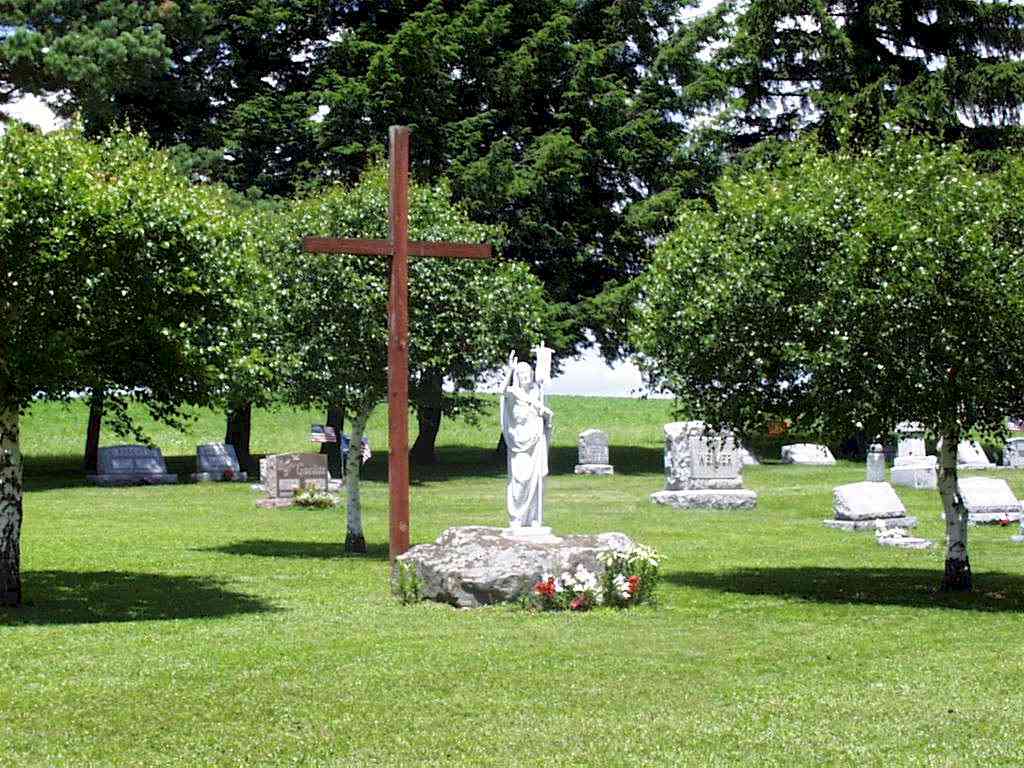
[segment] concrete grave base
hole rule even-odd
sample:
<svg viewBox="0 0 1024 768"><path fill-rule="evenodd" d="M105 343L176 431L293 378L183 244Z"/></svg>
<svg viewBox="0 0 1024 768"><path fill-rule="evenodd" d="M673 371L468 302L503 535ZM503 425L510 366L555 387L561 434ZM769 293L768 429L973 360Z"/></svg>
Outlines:
<svg viewBox="0 0 1024 768"><path fill-rule="evenodd" d="M463 526L446 529L434 543L417 545L396 558L391 577L393 589L397 588L399 567L414 568L424 598L467 608L496 603L515 601L529 594L545 574L557 576L566 571L573 573L580 564L599 579L605 570L600 561L601 553L609 550L628 551L634 547L633 541L623 533L604 533L593 535L568 535L545 542L506 534L509 529L483 526Z"/></svg>
<svg viewBox="0 0 1024 768"><path fill-rule="evenodd" d="M928 549L934 546L934 542L923 538L909 537L905 537L878 538L877 543L882 546L916 550Z"/></svg>
<svg viewBox="0 0 1024 768"><path fill-rule="evenodd" d="M1017 512L985 512L977 513L971 512L968 516L969 524L978 525L1001 525L1015 522L1020 523L1022 515L1018 510Z"/></svg>
<svg viewBox="0 0 1024 768"><path fill-rule="evenodd" d="M850 520L828 519L823 521L823 525L830 528L848 531L876 531L879 527L886 528L913 528L917 526L918 518L911 516L895 517L875 519Z"/></svg>
<svg viewBox="0 0 1024 768"><path fill-rule="evenodd" d="M682 509L747 509L756 507L757 495L755 491L743 489L720 490L716 489L699 489L695 490L664 490L650 494L650 500L655 503Z"/></svg>
<svg viewBox="0 0 1024 768"><path fill-rule="evenodd" d="M148 485L173 484L178 483L178 475L169 473L161 474L142 474L116 473L114 474L107 474L87 475L87 481L101 487L129 486Z"/></svg>
<svg viewBox="0 0 1024 768"><path fill-rule="evenodd" d="M894 466L890 472L890 478L893 485L919 489L937 490L937 470L933 464Z"/></svg>
<svg viewBox="0 0 1024 768"><path fill-rule="evenodd" d="M294 500L289 497L284 497L280 498L264 498L256 500L256 506L260 508L277 508L290 507L294 505Z"/></svg>
<svg viewBox="0 0 1024 768"><path fill-rule="evenodd" d="M614 470L613 465L607 464L579 464L575 466L574 473L578 475L614 475Z"/></svg>
<svg viewBox="0 0 1024 768"><path fill-rule="evenodd" d="M194 482L248 482L248 474L244 472L235 473L235 477L229 481L225 480L222 473L218 474L205 472L191 474L191 480Z"/></svg>

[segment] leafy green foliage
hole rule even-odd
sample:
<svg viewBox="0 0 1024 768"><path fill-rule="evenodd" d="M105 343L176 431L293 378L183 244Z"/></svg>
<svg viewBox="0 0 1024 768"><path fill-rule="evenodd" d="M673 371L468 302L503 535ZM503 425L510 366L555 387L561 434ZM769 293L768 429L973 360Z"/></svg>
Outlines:
<svg viewBox="0 0 1024 768"><path fill-rule="evenodd" d="M40 393L58 398L80 388L102 386L108 391L121 390L149 403L154 412L170 416L178 405L208 402L220 386L230 357L228 342L240 303L234 290L241 263L240 232L220 189L192 187L165 155L150 150L144 140L119 133L99 143L91 143L74 132L60 132L43 137L17 128L0 139L0 239L5 287L0 304L5 329L0 341L0 400L20 408Z"/></svg>
<svg viewBox="0 0 1024 768"><path fill-rule="evenodd" d="M688 206L641 283L642 307L636 338L653 375L662 379L693 414L746 430L756 430L770 414L790 417L796 429L849 433L862 424L868 435L885 434L901 419L921 421L937 435L1000 432L1005 415L1022 411L1024 400L1017 373L1024 364L1024 167L1019 158L996 173L979 173L961 149L943 149L916 141L890 144L873 153L829 156L795 152L775 169L733 175L718 186L714 207Z"/></svg>
<svg viewBox="0 0 1024 768"><path fill-rule="evenodd" d="M274 269L278 271L284 342L297 361L289 376L289 398L293 403L326 407L342 402L352 410L380 401L386 390L389 263L386 257L310 254L302 251L301 235L322 234L339 237L388 238L388 178L383 169L374 169L356 187L335 189L297 204L287 222L279 229ZM410 374L413 384L430 371L441 371L459 388L469 388L479 373L500 366L511 348L522 349L537 341L545 310L542 289L524 265L501 261L470 262L469 260L410 258L409 298ZM410 193L410 238L421 240L456 240L480 242L490 230L469 220L463 211L451 205L446 187L412 186Z"/></svg>

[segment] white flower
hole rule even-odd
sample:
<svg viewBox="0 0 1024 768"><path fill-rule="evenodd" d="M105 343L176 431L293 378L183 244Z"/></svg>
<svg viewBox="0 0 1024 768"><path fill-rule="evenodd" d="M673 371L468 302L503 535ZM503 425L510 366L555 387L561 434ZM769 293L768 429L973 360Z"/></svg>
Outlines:
<svg viewBox="0 0 1024 768"><path fill-rule="evenodd" d="M617 574L613 580L613 585L619 597L624 600L628 600L631 594L629 588L628 578L621 574Z"/></svg>

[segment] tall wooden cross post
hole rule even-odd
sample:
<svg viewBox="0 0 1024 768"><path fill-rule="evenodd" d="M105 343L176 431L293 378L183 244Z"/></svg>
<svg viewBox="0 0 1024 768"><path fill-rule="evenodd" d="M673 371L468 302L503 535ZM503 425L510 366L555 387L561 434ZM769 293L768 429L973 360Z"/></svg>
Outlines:
<svg viewBox="0 0 1024 768"><path fill-rule="evenodd" d="M389 131L390 149L390 240L344 239L322 237L307 237L304 241L305 250L317 253L340 253L362 255L391 256L391 273L389 301L388 386L389 445L390 559L408 550L410 541L408 415L408 256L478 259L491 258L491 245L447 242L410 242L408 238L409 143L410 131L407 126L392 126Z"/></svg>

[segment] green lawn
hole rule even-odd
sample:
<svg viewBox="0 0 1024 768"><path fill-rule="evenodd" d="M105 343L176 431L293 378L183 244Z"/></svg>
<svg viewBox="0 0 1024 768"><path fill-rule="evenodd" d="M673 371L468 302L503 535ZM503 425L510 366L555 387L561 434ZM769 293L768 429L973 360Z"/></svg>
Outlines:
<svg viewBox="0 0 1024 768"><path fill-rule="evenodd" d="M669 403L553 397L557 423L546 519L560 532L621 530L664 553L664 578L658 607L580 615L532 615L503 607L464 612L432 603L403 607L387 593L384 417L378 412L369 431L376 451L364 495L369 557L343 556L344 525L338 511L258 510L248 484L98 490L84 486L77 468L86 415L82 407L39 406L23 423L28 457L23 550L26 606L0 614L0 751L3 766L317 765L1018 766L1024 763L1024 674L1021 663L1024 555L1004 528L971 529L976 592L968 596L935 595L943 554L882 549L870 535L825 530L833 485L864 479L864 466L844 463L835 468L757 467L745 471L746 484L760 493L756 512L682 512L652 506L646 496L661 487L661 425L668 417ZM502 468L490 462L496 417L478 427L448 423L441 433L443 468L413 474L413 541L425 543L450 524L504 524ZM255 452L306 449L312 414L283 411L255 416ZM594 425L611 435L615 478L572 476L577 431ZM189 435L154 431L174 471L191 472L195 443L223 437L222 419L203 414ZM942 539L937 494L902 489L898 492L929 538ZM1007 479L1024 496L1024 471L989 473Z"/></svg>

